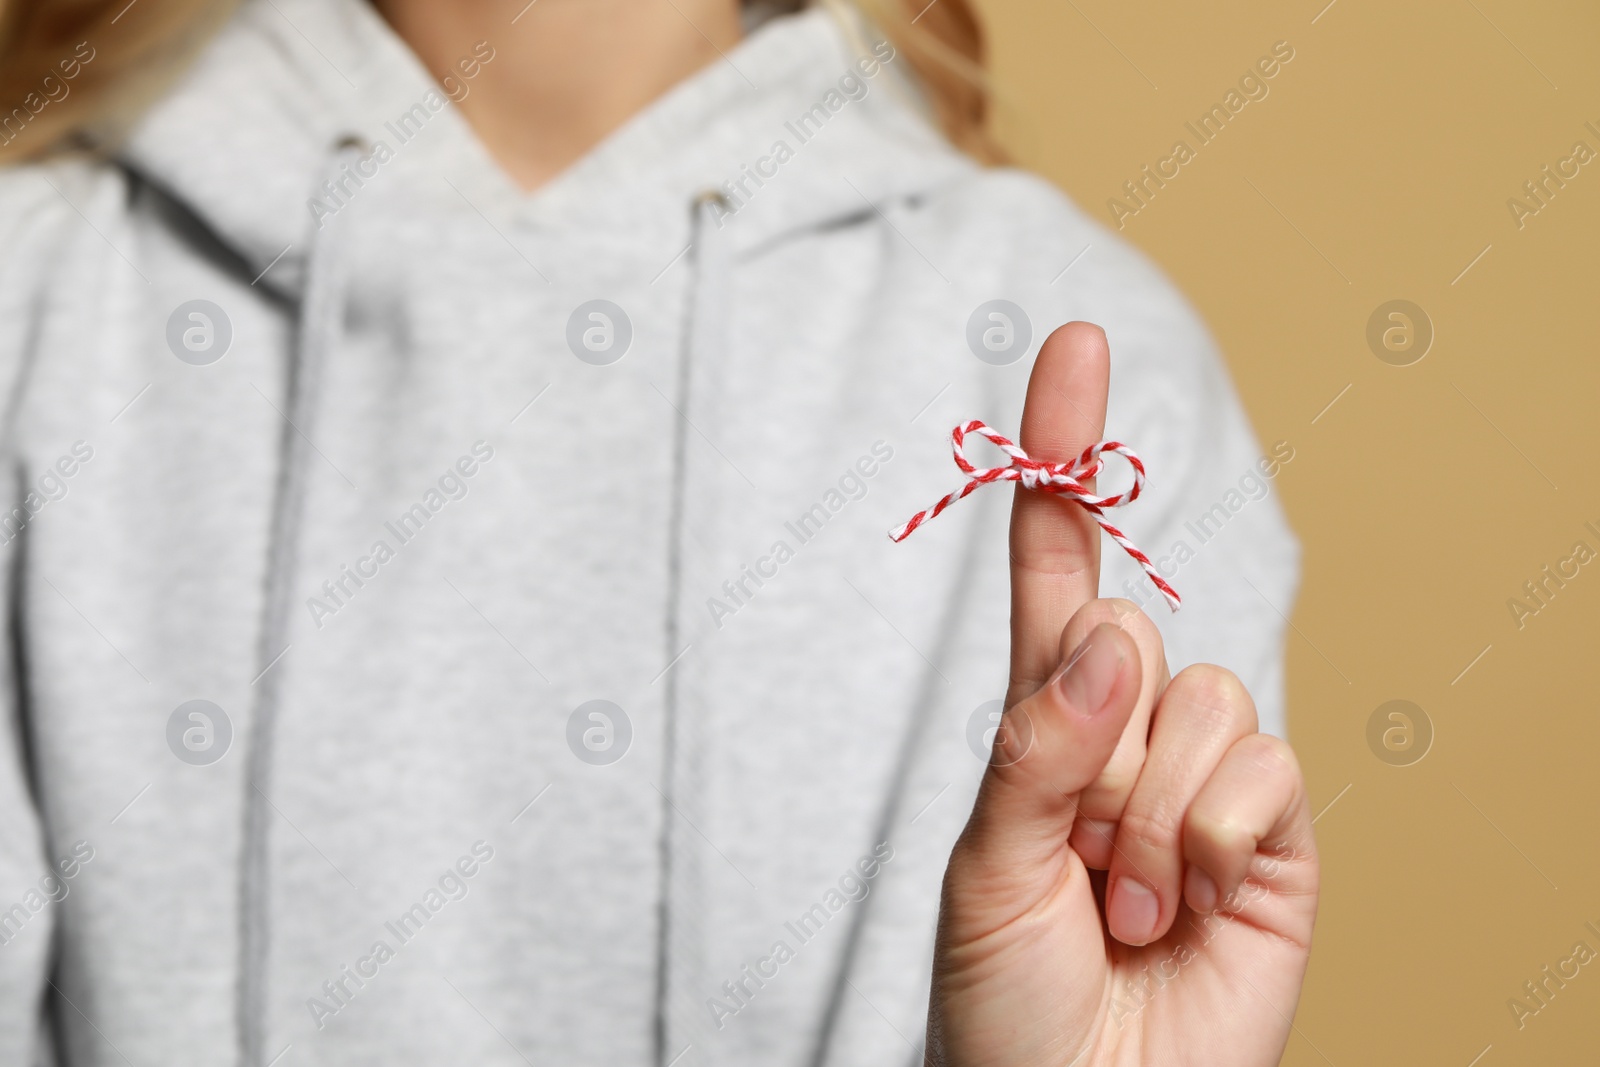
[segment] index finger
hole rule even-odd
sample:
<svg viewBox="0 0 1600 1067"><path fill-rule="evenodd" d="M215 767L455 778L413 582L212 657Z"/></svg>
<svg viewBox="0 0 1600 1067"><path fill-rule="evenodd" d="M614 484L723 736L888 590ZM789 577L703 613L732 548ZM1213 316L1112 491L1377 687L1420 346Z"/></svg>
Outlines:
<svg viewBox="0 0 1600 1067"><path fill-rule="evenodd" d="M1085 509L1073 501L1053 494L1025 489L1017 486L1010 529L1011 619L1011 676L1007 706L1035 691L1057 669L1062 631L1077 609L1098 595L1100 546L1099 529ZM1043 344L1030 376L1021 423L1019 446L1036 460L1055 463L1070 462L1100 438L1104 428L1109 378L1109 350L1104 331L1089 322L1071 322L1055 330Z"/></svg>

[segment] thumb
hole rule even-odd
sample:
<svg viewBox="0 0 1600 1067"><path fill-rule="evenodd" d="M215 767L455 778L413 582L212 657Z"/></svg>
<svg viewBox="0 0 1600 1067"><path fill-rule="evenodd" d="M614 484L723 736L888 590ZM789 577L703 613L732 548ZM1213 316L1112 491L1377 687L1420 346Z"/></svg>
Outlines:
<svg viewBox="0 0 1600 1067"><path fill-rule="evenodd" d="M1141 660L1135 640L1115 623L1101 623L1074 649L1063 649L1061 665L1038 690L1004 713L983 781L961 844L976 867L1002 879L1058 858L1065 847L1077 810L1078 794L1098 778L1114 752L1138 698L1142 680Z"/></svg>

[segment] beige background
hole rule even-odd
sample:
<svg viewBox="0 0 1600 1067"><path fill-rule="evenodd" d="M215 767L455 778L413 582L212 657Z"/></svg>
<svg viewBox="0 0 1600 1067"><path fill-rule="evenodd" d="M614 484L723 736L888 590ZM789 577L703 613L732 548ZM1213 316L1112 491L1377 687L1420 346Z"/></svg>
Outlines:
<svg viewBox="0 0 1600 1067"><path fill-rule="evenodd" d="M1106 200L1191 133L1185 130L1281 39L1296 56L1121 231L1163 265L1200 310L1226 352L1261 439L1291 441L1297 456L1275 483L1305 548L1305 578L1290 645L1291 733L1310 779L1325 874L1316 950L1286 1064L1531 1065L1600 1063L1600 957L1582 968L1519 1028L1506 1002L1558 965L1581 939L1599 953L1600 855L1600 708L1584 679L1600 654L1600 559L1586 565L1518 629L1507 601L1583 542L1600 552L1600 500L1594 408L1600 389L1594 322L1600 276L1600 157L1582 168L1519 228L1506 202L1583 141L1598 154L1600 13L1594 5L1477 0L1397 5L1351 0L1215 5L1068 0L983 0L1001 106L996 129L1019 162L1044 173L1109 222ZM1392 298L1418 303L1436 330L1427 356L1407 367L1380 362L1366 341L1368 317ZM1385 764L1367 744L1368 717L1393 698L1418 704L1435 730L1427 756L1407 767Z"/></svg>

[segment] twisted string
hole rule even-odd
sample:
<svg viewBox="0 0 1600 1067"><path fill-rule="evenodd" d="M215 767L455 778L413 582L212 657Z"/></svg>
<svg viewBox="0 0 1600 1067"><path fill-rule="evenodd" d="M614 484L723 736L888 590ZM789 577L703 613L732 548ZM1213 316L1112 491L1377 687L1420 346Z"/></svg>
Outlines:
<svg viewBox="0 0 1600 1067"><path fill-rule="evenodd" d="M1117 441L1103 441L1089 446L1071 463L1048 464L1031 458L1021 447L978 420L954 427L951 437L954 462L969 479L961 488L944 496L930 508L915 514L906 523L888 533L893 542L901 542L925 522L934 518L981 486L998 481L1014 481L1029 489L1058 494L1074 501L1088 511L1100 527L1138 563L1175 612L1182 603L1177 591L1160 575L1147 555L1107 518L1105 509L1119 507L1139 498L1147 472L1141 460L1131 448ZM1108 453L1124 457L1133 471L1133 482L1125 492L1097 496L1083 483L1098 476L1104 469L1103 455ZM1011 458L1009 465L977 469L966 457L964 446L968 433L984 437Z"/></svg>

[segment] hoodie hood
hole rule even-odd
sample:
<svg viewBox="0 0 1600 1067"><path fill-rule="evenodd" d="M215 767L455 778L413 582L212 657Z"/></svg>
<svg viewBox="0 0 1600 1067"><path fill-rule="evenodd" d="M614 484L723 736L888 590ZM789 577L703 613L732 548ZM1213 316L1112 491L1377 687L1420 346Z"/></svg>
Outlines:
<svg viewBox="0 0 1600 1067"><path fill-rule="evenodd" d="M748 578L700 606L686 589L718 588L708 553L730 470L750 489L759 488L701 427L726 401L732 365L760 373L727 345L737 263L763 250L873 216L976 169L931 130L890 46L852 16L820 9L768 22L728 54L664 95L567 171L530 195L514 188L414 58L364 2L250 1L126 141L121 164L241 261L251 287L273 291L296 306L278 410L282 413L244 761L236 1010L243 1060L253 1067L271 1060L285 1034L305 1033L305 1011L320 1033L355 997L340 981L304 997L320 959L315 936L293 920L317 895L288 868L278 804L345 762L336 748L305 758L322 678L372 644L399 636L384 623L361 639L342 623L383 560L377 549L349 563L352 492L397 548L417 536L422 511L405 499L408 469L482 423L481 375L516 378L515 337L546 334L584 296L609 296L647 367L649 392L613 386L553 418L574 430L544 488L588 503L547 512L545 561L576 562L575 597L589 581L604 589L589 633L625 612L634 618L633 659L664 664L625 701L651 736L636 747L650 793L597 799L597 810L625 820L601 865L631 885L621 921L588 904L570 924L569 951L611 924L627 931L614 971L636 1026L648 1019L656 1062L712 1063L715 1035L742 1004L737 991L717 989L718 964L707 959L721 892L702 852L715 790L704 685L676 664L749 594ZM580 444L600 412L628 423L599 450L643 482L621 526L584 475L595 446ZM597 1045L560 1036L585 1013L562 1003L571 990L540 998L540 1042L575 1051ZM825 1055L845 987L817 974L826 1004L814 1054ZM451 610L437 592L479 605L448 580L413 606L430 616ZM859 847L873 865L894 854L882 829ZM424 704L399 716L414 729L430 729L430 709ZM636 1030L609 1046L606 1059L637 1053ZM516 610L562 597L531 586ZM865 462L874 467L894 446L868 440ZM193 152L194 130L217 131L204 153ZM352 678L354 701L369 703L374 689ZM485 435L471 453L485 463L496 445ZM823 377L816 400L840 399ZM592 878L592 854L570 873ZM354 647L333 653L333 629ZM475 54L493 63L492 39Z"/></svg>
<svg viewBox="0 0 1600 1067"><path fill-rule="evenodd" d="M928 124L919 94L894 49L846 6L831 5L765 21L723 57L665 93L563 173L532 193L523 193L501 170L440 87L370 5L359 0L248 0L171 91L130 131L118 154L125 165L185 205L276 290L296 295L321 221L315 203L338 207L323 183L340 178L333 160L341 145L355 142L392 159L369 165L374 181L399 180L434 186L438 196L463 198L489 218L520 221L533 231L654 229L710 189L729 200L718 221L739 217L728 238L733 252L746 251L787 234L869 212L877 205L926 191L976 169Z"/></svg>
<svg viewBox="0 0 1600 1067"><path fill-rule="evenodd" d="M1101 589L1150 604L1174 670L1201 659L1229 664L1253 692L1265 727L1282 729L1282 640L1295 582L1294 544L1266 485L1295 450L1257 445L1202 325L1156 269L1038 178L965 160L935 134L898 58L855 16L821 8L770 20L531 195L514 188L407 49L363 0L247 0L128 135L118 156L0 170L0 392L5 410L0 586L11 598L0 664L0 782L0 929L0 1061L60 1064L192 1063L271 1067L560 1063L622 1067L875 1067L919 1064L941 875L980 778L1008 660L1007 492L980 491L900 546L884 535L957 481L948 428L969 419L1015 428L1033 356L1054 325L1079 318L1105 327L1114 357L1108 435L1135 443L1151 475L1123 526L1185 595L1171 617L1135 563L1107 548ZM4 907L71 866L71 894L46 906Z"/></svg>

